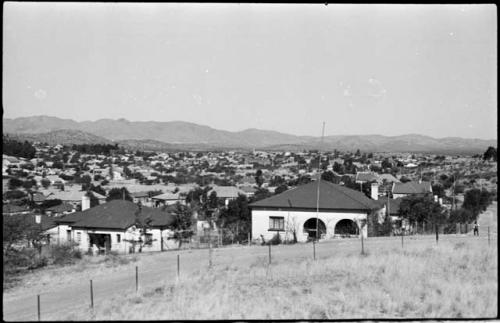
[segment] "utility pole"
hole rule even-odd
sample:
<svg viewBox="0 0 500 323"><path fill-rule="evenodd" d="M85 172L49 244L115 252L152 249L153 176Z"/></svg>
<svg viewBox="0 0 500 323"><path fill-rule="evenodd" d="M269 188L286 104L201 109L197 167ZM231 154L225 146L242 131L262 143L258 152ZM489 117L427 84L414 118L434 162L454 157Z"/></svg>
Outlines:
<svg viewBox="0 0 500 323"><path fill-rule="evenodd" d="M320 148L318 151L319 154L318 159L318 166L317 193L317 200L316 207L317 205L316 212L316 238L318 241L320 237L319 228L319 205L320 191L321 171L320 165L321 163L321 148L323 141L325 125L325 122L323 122L322 133Z"/></svg>

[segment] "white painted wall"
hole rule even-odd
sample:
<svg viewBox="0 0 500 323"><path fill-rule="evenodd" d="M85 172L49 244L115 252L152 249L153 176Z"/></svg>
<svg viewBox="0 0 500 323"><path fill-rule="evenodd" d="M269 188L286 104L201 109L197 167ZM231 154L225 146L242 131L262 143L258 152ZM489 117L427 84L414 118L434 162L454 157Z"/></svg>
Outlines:
<svg viewBox="0 0 500 323"><path fill-rule="evenodd" d="M267 240L271 239L278 231L269 231L269 218L275 216L284 217L285 227L285 231L280 231L280 236L285 240L293 240L293 228L296 228L298 242L303 242L307 241L308 235L304 230L304 223L311 218L316 218L316 212L293 211L263 210L252 210L252 239L260 239L261 234ZM329 239L334 238L334 228L338 221L345 219L349 219L355 221L360 226L359 221L362 220L367 221L367 213L331 212L319 212L318 219L324 222L326 226L326 235L324 238ZM367 225L365 225L361 231L364 237L367 238Z"/></svg>
<svg viewBox="0 0 500 323"><path fill-rule="evenodd" d="M133 226L124 231L114 230L98 230L76 229L72 231L73 236L72 238L75 243L79 232L81 235L81 240L78 247L83 252L87 252L89 247L89 233L102 234L110 234L111 238L111 250L123 254L129 254L133 245L132 240L137 241L140 235L135 226ZM153 241L151 245L144 245L141 252L161 251L162 238L163 236L163 250L173 249L177 248L177 243L172 239L167 239L173 236L173 232L167 229L161 230L157 228L154 228L147 231L153 235ZM136 244L134 252L138 252L140 247ZM120 236L120 242L118 242L118 233Z"/></svg>

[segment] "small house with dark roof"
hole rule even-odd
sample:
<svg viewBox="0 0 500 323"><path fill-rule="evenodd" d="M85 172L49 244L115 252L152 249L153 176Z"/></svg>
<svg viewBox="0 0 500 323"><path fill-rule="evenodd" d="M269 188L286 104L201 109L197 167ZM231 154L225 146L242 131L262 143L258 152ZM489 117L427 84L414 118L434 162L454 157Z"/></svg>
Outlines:
<svg viewBox="0 0 500 323"><path fill-rule="evenodd" d="M361 192L347 188L343 186L324 181L319 183L319 200L318 196L318 183L314 181L282 193L250 204L252 216L252 239L270 239L277 233L285 240L291 240L295 237L299 242L317 238L324 239L347 236L368 236L367 220L369 216L377 216L382 210L382 206L374 200L370 199Z"/></svg>
<svg viewBox="0 0 500 323"><path fill-rule="evenodd" d="M175 243L172 239L173 233L169 228L174 221L174 215L170 212L155 208L140 206L132 202L124 200L112 200L112 201L78 212L73 213L54 219L59 229L59 240L63 242L71 241L76 242L81 250L85 252L96 248L102 252L107 251L115 251L121 253L130 253L137 252L141 248L142 252L151 251L159 251L175 247ZM149 223L145 233L141 234L137 224Z"/></svg>
<svg viewBox="0 0 500 323"><path fill-rule="evenodd" d="M392 192L393 198L399 198L411 195L424 195L428 194L432 195L432 187L430 182L422 181L411 181L404 183L394 183L392 188Z"/></svg>

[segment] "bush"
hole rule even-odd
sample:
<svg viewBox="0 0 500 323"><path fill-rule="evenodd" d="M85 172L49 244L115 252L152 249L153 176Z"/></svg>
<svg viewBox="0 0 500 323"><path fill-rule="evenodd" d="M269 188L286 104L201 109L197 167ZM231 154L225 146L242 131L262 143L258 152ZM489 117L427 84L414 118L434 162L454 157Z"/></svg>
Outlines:
<svg viewBox="0 0 500 323"><path fill-rule="evenodd" d="M49 257L52 261L52 263L56 265L60 265L73 264L75 261L75 259L82 259L82 252L78 249L74 249L74 245L70 244L63 244L61 245L54 245L50 247L49 252Z"/></svg>
<svg viewBox="0 0 500 323"><path fill-rule="evenodd" d="M279 233L276 233L273 237L273 238L269 240L266 244L269 245L277 245L282 243L281 237L280 237Z"/></svg>

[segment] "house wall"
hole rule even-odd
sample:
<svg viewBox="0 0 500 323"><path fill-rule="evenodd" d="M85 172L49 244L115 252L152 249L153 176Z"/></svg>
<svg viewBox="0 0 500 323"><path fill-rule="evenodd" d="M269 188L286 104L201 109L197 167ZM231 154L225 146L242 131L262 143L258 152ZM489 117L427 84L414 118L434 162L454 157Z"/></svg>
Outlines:
<svg viewBox="0 0 500 323"><path fill-rule="evenodd" d="M76 228L72 231L75 243L79 232L81 235L81 240L78 246L82 252L87 252L91 246L89 245L90 241L89 234L109 234L111 237L111 251L123 254L126 254L139 251L139 246L137 243L134 250L134 245L131 241L137 241L140 235L139 231L134 225L126 230L109 230L97 229L93 230ZM173 236L172 231L167 229L161 230L158 228L148 229L147 233L151 233L153 241L151 245L144 245L142 248L142 252L162 251L162 240L163 242L163 250L173 249L177 247L176 242L172 239L167 239ZM118 242L118 233L120 236L120 242Z"/></svg>
<svg viewBox="0 0 500 323"><path fill-rule="evenodd" d="M252 239L259 239L262 234L266 241L270 239L275 235L277 231L269 230L270 217L275 216L280 217L284 217L284 222L285 231L279 231L281 238L285 240L289 240L293 239L293 229L295 228L297 235L297 241L302 242L307 241L308 235L304 230L304 223L309 219L316 218L316 212L296 211L264 210L252 210ZM334 229L338 221L345 219L353 220L360 228L359 221L362 220L367 221L367 213L355 212L320 212L318 216L319 220L323 221L326 226L326 239L334 238ZM365 225L361 231L364 237L367 237L367 226Z"/></svg>
<svg viewBox="0 0 500 323"><path fill-rule="evenodd" d="M67 230L71 230L71 236L71 240L74 240L73 235L73 231L70 226L69 226L65 224L60 224L55 228L56 232L52 238L51 236L51 243L63 244L71 242L67 239Z"/></svg>

